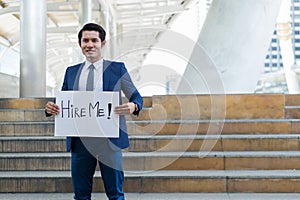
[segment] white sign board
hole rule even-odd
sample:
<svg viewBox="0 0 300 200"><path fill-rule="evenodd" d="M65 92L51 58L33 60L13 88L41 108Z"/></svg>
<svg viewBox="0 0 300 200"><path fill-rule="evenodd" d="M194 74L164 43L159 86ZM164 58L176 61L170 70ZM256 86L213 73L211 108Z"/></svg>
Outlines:
<svg viewBox="0 0 300 200"><path fill-rule="evenodd" d="M119 105L119 92L106 92L84 91L58 91L56 99L56 103L60 108L60 112L55 118L55 136L69 136L92 137L108 137L115 138L119 137L119 116L113 112L115 106Z"/></svg>

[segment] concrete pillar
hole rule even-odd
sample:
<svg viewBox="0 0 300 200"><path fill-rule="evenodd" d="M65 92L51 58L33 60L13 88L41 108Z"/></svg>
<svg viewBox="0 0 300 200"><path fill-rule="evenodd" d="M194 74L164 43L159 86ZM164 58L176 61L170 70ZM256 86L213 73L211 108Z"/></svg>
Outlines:
<svg viewBox="0 0 300 200"><path fill-rule="evenodd" d="M104 29L105 29L106 33L106 45L105 50L103 53L103 57L106 58L111 59L115 59L116 52L115 54L113 44L114 37L113 39L115 33L114 31L115 25L111 15L109 3L111 3L107 0L98 0L98 1L101 6L101 24Z"/></svg>
<svg viewBox="0 0 300 200"><path fill-rule="evenodd" d="M291 94L295 94L300 92L299 89L299 85L297 75L293 69L292 68L295 63L295 59L293 49L291 38L292 38L291 22L290 13L291 5L291 1L284 1L281 6L279 14L277 20L277 34L279 41L282 58L283 66L289 93Z"/></svg>
<svg viewBox="0 0 300 200"><path fill-rule="evenodd" d="M21 18L20 58L20 97L46 97L46 10L46 0L22 0L20 8Z"/></svg>
<svg viewBox="0 0 300 200"><path fill-rule="evenodd" d="M80 0L79 9L79 22L78 33L85 23L91 22L92 16L92 0ZM81 50L79 50L78 53L78 62L83 62L85 59L84 55L83 55Z"/></svg>
<svg viewBox="0 0 300 200"><path fill-rule="evenodd" d="M205 22L189 61L188 65L178 88L177 93L220 93L223 89L225 93L253 93L264 65L265 58L275 26L277 17L282 0L253 0L249 1L233 0L218 0L213 2L209 11Z"/></svg>
<svg viewBox="0 0 300 200"><path fill-rule="evenodd" d="M117 46L118 46L118 40L117 25L114 20L112 23L112 30L110 42L111 44L111 57L113 60L118 58L119 54Z"/></svg>
<svg viewBox="0 0 300 200"><path fill-rule="evenodd" d="M104 54L106 58L112 59L112 55L113 55L111 47L112 43L111 45L111 40L110 23L110 14L109 9L108 7L104 7L105 10L103 10L103 19L104 17L103 22L104 22L103 26L106 32L106 42L107 40L106 46L106 50Z"/></svg>
<svg viewBox="0 0 300 200"><path fill-rule="evenodd" d="M80 25L82 26L87 23L90 22L91 22L92 16L92 0L81 0L80 3L80 11L79 9L80 15Z"/></svg>

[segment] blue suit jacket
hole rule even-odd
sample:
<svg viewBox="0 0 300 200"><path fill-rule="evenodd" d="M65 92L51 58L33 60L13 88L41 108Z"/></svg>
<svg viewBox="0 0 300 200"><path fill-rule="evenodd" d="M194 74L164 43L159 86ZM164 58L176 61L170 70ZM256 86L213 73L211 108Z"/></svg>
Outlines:
<svg viewBox="0 0 300 200"><path fill-rule="evenodd" d="M135 103L138 107L138 111L135 111L133 114L137 115L142 108L143 100L141 96L135 87L125 67L124 63L104 60L103 63L103 91L119 91L121 98L121 90L129 100L129 102ZM84 64L83 63L68 67L66 71L62 88L63 91L78 90L78 84L81 71ZM108 138L112 142L111 147L119 149L127 148L129 146L129 142L128 135L126 131L126 123L125 116L120 116L119 133L119 138ZM72 137L67 137L67 151L71 151ZM120 106L122 103L120 97Z"/></svg>

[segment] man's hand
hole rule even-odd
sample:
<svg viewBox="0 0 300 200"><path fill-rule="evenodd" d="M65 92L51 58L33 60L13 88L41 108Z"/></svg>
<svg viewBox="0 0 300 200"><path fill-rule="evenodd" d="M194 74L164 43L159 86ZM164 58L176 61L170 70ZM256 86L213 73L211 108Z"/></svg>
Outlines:
<svg viewBox="0 0 300 200"><path fill-rule="evenodd" d="M60 110L59 106L54 103L50 101L46 103L45 109L46 113L54 115L57 115L58 114Z"/></svg>
<svg viewBox="0 0 300 200"><path fill-rule="evenodd" d="M122 115L126 115L131 114L135 111L136 107L136 104L135 104L131 102L127 103L125 103L119 106L117 106L114 108L114 112L117 114Z"/></svg>

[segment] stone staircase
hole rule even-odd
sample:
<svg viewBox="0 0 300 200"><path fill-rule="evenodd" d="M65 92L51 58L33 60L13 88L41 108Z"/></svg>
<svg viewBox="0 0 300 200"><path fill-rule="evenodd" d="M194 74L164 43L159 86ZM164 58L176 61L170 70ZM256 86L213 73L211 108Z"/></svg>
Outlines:
<svg viewBox="0 0 300 200"><path fill-rule="evenodd" d="M131 148L124 150L125 191L133 193L271 193L300 193L300 139L300 95L269 94L237 95L184 95L156 96L144 98L144 108L139 117L127 116L128 131L130 136ZM45 118L43 108L48 99L0 99L0 193L72 193L72 188L70 170L70 154L65 152L65 138L53 137L54 127L53 118ZM100 174L96 172L94 187L94 192L104 192Z"/></svg>

